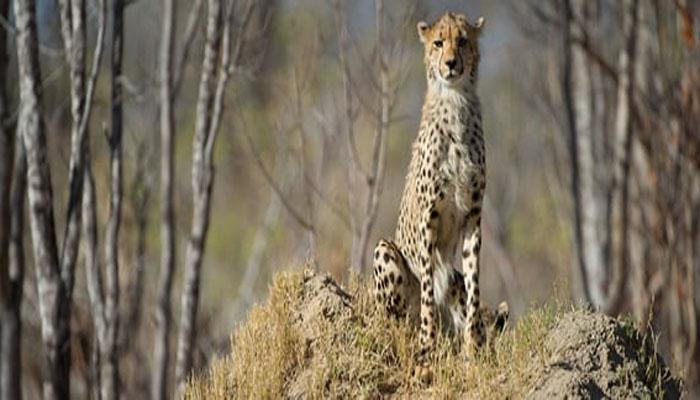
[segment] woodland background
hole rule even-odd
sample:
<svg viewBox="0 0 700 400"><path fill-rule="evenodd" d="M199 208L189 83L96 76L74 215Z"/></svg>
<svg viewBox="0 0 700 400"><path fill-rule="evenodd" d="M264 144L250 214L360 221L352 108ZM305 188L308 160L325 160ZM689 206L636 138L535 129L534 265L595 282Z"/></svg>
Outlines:
<svg viewBox="0 0 700 400"><path fill-rule="evenodd" d="M262 299L274 272L308 264L343 279L351 269L365 274L371 267L368 255L379 237L392 235L425 87L421 46L414 31L418 20L433 20L447 9L486 19L479 87L484 112L488 170L482 279L486 301L508 300L516 318L534 303L555 297L586 303L613 315L628 315L654 331L664 358L697 394L700 359L698 322L700 249L700 0L395 1L239 0L0 0L0 398L168 398L179 394L188 375L205 367L212 358L229 350L229 334L253 303Z"/></svg>

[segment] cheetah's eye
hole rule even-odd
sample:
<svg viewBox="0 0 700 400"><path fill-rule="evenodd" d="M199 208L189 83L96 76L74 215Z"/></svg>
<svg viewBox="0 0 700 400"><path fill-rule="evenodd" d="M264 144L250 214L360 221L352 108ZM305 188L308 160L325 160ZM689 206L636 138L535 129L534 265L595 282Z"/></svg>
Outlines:
<svg viewBox="0 0 700 400"><path fill-rule="evenodd" d="M463 37L460 37L458 40L458 45L460 48L464 48L467 44L467 39Z"/></svg>
<svg viewBox="0 0 700 400"><path fill-rule="evenodd" d="M444 47L443 46L443 41L441 40L435 40L433 43L435 47L440 48Z"/></svg>

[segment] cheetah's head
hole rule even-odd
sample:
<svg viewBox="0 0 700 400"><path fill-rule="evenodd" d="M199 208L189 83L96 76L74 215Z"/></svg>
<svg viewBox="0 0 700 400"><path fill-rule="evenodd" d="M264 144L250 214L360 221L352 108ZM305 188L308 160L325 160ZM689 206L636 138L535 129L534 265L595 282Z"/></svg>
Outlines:
<svg viewBox="0 0 700 400"><path fill-rule="evenodd" d="M479 59L479 52L478 41L484 25L484 18L480 17L475 24L469 23L466 17L460 14L446 13L431 25L421 21L417 25L419 37L425 48L425 62L429 84L438 83L449 86L461 87L466 84L475 82Z"/></svg>

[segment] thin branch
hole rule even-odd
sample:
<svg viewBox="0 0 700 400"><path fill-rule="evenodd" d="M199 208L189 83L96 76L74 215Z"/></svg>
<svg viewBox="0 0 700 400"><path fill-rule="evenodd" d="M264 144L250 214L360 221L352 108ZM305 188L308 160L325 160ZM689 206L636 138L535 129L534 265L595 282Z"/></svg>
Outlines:
<svg viewBox="0 0 700 400"><path fill-rule="evenodd" d="M338 39L339 59L343 80L344 103L345 111L345 131L347 151L351 170L350 175L357 173L361 175L365 175L361 166L357 152L354 135L354 129L353 125L354 115L352 104L353 96L350 67L348 59L348 31L347 31L345 10L340 0L334 0L335 19Z"/></svg>
<svg viewBox="0 0 700 400"><path fill-rule="evenodd" d="M364 55L359 44L353 35L348 34L348 40L353 47L362 67L362 72L363 82L368 83L373 90L377 92L381 92L381 85L374 73L375 68L371 64ZM379 58L387 54L381 54L380 51L389 51L382 46L382 49L375 45L374 52L377 56Z"/></svg>
<svg viewBox="0 0 700 400"><path fill-rule="evenodd" d="M152 155L148 145L149 138L144 138L138 141L135 162L136 166L128 193L130 193L129 203L135 220L135 248L133 260L133 265L126 291L128 295L124 321L125 321L120 330L121 334L120 344L124 349L124 353L128 353L136 347L133 338L137 337L137 331L141 324L144 308L142 304L145 285L144 279L147 250L147 238L153 182L150 167Z"/></svg>
<svg viewBox="0 0 700 400"><path fill-rule="evenodd" d="M265 179L282 203L285 208L292 217L300 226L306 230L313 231L314 227L310 222L306 221L299 211L294 208L288 200L286 195L272 176L262 160L255 146L252 138L248 134L244 134L254 159Z"/></svg>
<svg viewBox="0 0 700 400"><path fill-rule="evenodd" d="M571 38L572 43L576 44L580 49L584 51L587 56L600 67L607 77L613 81L617 86L618 80L618 72L616 68L597 51L586 37L572 36Z"/></svg>
<svg viewBox="0 0 700 400"><path fill-rule="evenodd" d="M291 84L293 88L293 104L294 114L292 131L296 131L299 143L298 159L300 175L303 179L309 176L309 171L311 164L308 154L308 146L307 133L304 128L302 106L303 108L302 89L299 80L297 71L295 67L292 74ZM315 226L314 197L311 192L305 191L302 195L306 204L306 215L311 224ZM306 242L307 244L307 259L316 259L316 232L308 229Z"/></svg>
<svg viewBox="0 0 700 400"><path fill-rule="evenodd" d="M281 202L276 192L271 191L263 220L256 231L251 250L246 263L246 266L239 283L236 292L236 299L232 307L234 316L239 317L246 308L252 303L254 295L255 283L261 271L263 259L269 240L272 235L273 228L279 223L279 215L281 211ZM287 149L288 135L284 135L281 139L276 151L276 158L278 161L275 166L274 174L281 180L281 185L283 192L291 182L291 169L287 168L286 163L280 161L288 155Z"/></svg>
<svg viewBox="0 0 700 400"><path fill-rule="evenodd" d="M173 99L177 98L183 81L185 66L189 57L190 51L196 32L196 28L198 24L204 0L194 0L190 13L189 13L184 34L181 40L183 44L179 58L173 65L172 80L172 89Z"/></svg>
<svg viewBox="0 0 700 400"><path fill-rule="evenodd" d="M379 199L383 189L386 161L386 138L390 116L390 95L389 91L390 85L389 79L388 62L384 48L385 35L384 28L384 0L376 0L377 49L378 57L378 72L380 88L377 110L377 121L375 134L373 139L372 162L367 181L369 191L366 202L366 209L357 253L354 258L358 264L353 263L353 268L357 268L361 274L365 267L365 257L370 236L377 216Z"/></svg>
<svg viewBox="0 0 700 400"><path fill-rule="evenodd" d="M328 198L326 194L322 191L314 181L312 177L305 175L305 181L309 188L313 189L312 190L321 201L322 203L326 205L331 212L338 220L342 222L343 226L346 230L350 231L351 227L349 217L343 213L341 208Z"/></svg>
<svg viewBox="0 0 700 400"><path fill-rule="evenodd" d="M256 0L248 0L246 4L241 21L238 25L238 31L234 36L236 41L234 47L233 56L228 56L229 60L222 61L222 64L226 67L227 73L232 73L231 69L236 67L240 63L243 52L243 47L245 40L245 36L249 23L252 19L252 14L255 8L254 6Z"/></svg>
<svg viewBox="0 0 700 400"><path fill-rule="evenodd" d="M64 51L61 49L50 47L43 44L39 43L39 51L41 55L54 59L58 58L63 57ZM0 28L4 29L8 33L13 36L17 36L17 31L16 27L12 25L8 19L3 16L0 16Z"/></svg>
<svg viewBox="0 0 700 400"><path fill-rule="evenodd" d="M86 275L86 283L88 295L91 305L93 322L98 343L106 336L106 325L104 309L104 294L102 286L102 281L99 263L95 197L94 176L89 162L86 166L82 210L83 237L84 243L83 250ZM98 344L98 350L102 346Z"/></svg>
<svg viewBox="0 0 700 400"><path fill-rule="evenodd" d="M223 38L221 46L222 50L222 54L218 71L218 77L213 102L213 109L211 118L211 122L205 143L204 152L204 160L209 164L207 168L212 169L213 155L213 151L220 128L224 106L224 96L227 83L232 69L231 44L231 27L234 7L233 3L229 3L224 19ZM253 1L249 1L247 10L245 16L246 20L243 21L236 37L236 51L240 54L242 48L243 34L253 9Z"/></svg>
<svg viewBox="0 0 700 400"><path fill-rule="evenodd" d="M106 0L97 0L98 6L98 13L96 46L94 52L91 70L86 89L86 102L84 111L80 123L80 131L84 136L86 133L90 118L93 105L95 86L101 67L101 63L104 46L104 40L106 28Z"/></svg>

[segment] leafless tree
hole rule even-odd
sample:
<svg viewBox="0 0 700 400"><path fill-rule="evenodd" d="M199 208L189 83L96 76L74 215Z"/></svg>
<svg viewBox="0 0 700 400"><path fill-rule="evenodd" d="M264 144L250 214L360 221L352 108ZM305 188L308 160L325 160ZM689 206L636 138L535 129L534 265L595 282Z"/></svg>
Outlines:
<svg viewBox="0 0 700 400"><path fill-rule="evenodd" d="M400 32L406 27L392 26L392 30L400 34L387 35L385 27L387 18L384 2L379 0L375 3L376 35L376 43L372 50L372 54L376 55L376 73L367 65L362 65L365 69L362 76L366 77L371 93L376 93L376 105L371 105L360 96L357 89L360 85L353 76L349 58L351 39L346 23L345 4L341 1L334 1L334 13L338 40L339 62L342 74L343 102L342 123L345 146L347 190L352 242L350 253L351 267L362 273L366 266L366 258L384 184L387 134L391 126L398 84L405 73L404 57ZM368 167L364 168L357 152L355 126L355 121L363 108L375 121L375 129L372 141L371 156ZM409 3L400 21L412 20L415 4ZM363 64L368 64L363 55L359 56ZM396 65L392 70L389 65Z"/></svg>
<svg viewBox="0 0 700 400"><path fill-rule="evenodd" d="M92 168L89 135L85 139L82 150L83 168L83 182L80 193L82 197L80 217L82 221L87 288L91 306L96 345L94 383L94 391L100 398L113 399L118 397L118 372L116 341L118 326L117 308L118 300L118 288L116 243L118 236L120 218L121 184L121 171L120 162L120 140L115 138L115 130L120 134L120 121L116 122L116 129L114 118L121 118L118 108L114 113L114 100L116 95L121 102L121 95L119 89L115 90L113 82L112 98L113 102L113 121L109 144L111 160L110 189L110 213L105 241L106 251L104 282L99 260L98 249L99 245L94 174ZM88 108L92 100L93 87L100 69L106 26L107 5L104 0L97 2L97 40L88 87ZM114 25L112 56L112 80L119 76L119 67L115 67L115 62L120 63L118 55L115 60L114 54L118 49L120 38L117 16L118 10L113 9Z"/></svg>
<svg viewBox="0 0 700 400"><path fill-rule="evenodd" d="M111 90L111 126L109 140L110 162L110 209L105 238L105 291L104 312L106 325L104 343L100 356L101 364L101 371L100 376L103 399L116 399L119 395L119 388L117 342L119 323L119 252L118 248L121 223L122 193L123 189L122 164L123 98L122 64L124 43L124 12L126 4L121 0L115 0L112 4Z"/></svg>
<svg viewBox="0 0 700 400"><path fill-rule="evenodd" d="M177 3L173 0L163 0L163 19L159 57L160 119L161 158L160 175L160 198L161 216L160 220L161 246L161 267L159 278L156 311L155 353L151 386L151 395L154 400L167 398L167 374L170 357L169 342L172 318L171 303L171 295L176 256L175 247L175 219L173 199L174 191L173 181L174 161L174 104L183 80L184 69L196 31L204 0L196 0L193 4L187 20L180 56L174 61Z"/></svg>
<svg viewBox="0 0 700 400"><path fill-rule="evenodd" d="M152 376L132 367L148 365L148 355L142 352L140 346L143 333L148 333L148 323L149 309L143 306L150 293L149 288L148 270L150 249L148 241L150 228L155 174L153 170L154 161L153 154L156 150L153 136L147 136L137 139L135 153L129 158L134 166L129 185L125 189L125 197L132 220L123 229L131 233L132 241L130 261L131 268L126 286L122 291L125 295L123 303L119 329L119 350L121 387L120 396L129 398L134 397L146 397L150 389L151 377Z"/></svg>
<svg viewBox="0 0 700 400"><path fill-rule="evenodd" d="M100 398L111 399L118 397L116 336L117 324L115 315L118 301L118 289L116 257L116 242L118 233L121 181L119 168L115 168L115 163L120 162L114 154L119 142L114 140L114 127L110 139L110 149L112 173L110 177L111 188L110 217L107 228L106 242L106 268L103 287L103 277L99 261L98 248L99 244L98 235L95 185L91 162L91 155L87 125L81 125L78 129L83 136L80 159L82 171L80 175L79 193L82 197L81 211L76 213L82 221L87 288L90 301L95 334L96 352L94 359L96 363L93 383L95 392ZM97 4L97 36L91 71L88 82L86 114L91 106L95 82L99 73L105 37L107 8L105 0L99 0ZM112 62L114 66L114 56L120 37L116 23L116 9ZM112 67L113 77L120 75L114 73L116 68ZM119 91L113 91L113 96L120 95ZM74 40L70 46L76 45ZM117 112L116 118L121 118ZM115 179L120 181L115 184Z"/></svg>
<svg viewBox="0 0 700 400"><path fill-rule="evenodd" d="M24 209L26 185L26 175L27 169L23 143L20 137L16 137L12 180L10 191L10 234L8 246L8 276L9 280L6 293L5 313L2 319L2 326L0 342L0 397L13 400L21 398L21 387L20 383L21 369L20 337L22 331L21 318L21 306L23 293L24 275L24 248L23 241L25 213Z"/></svg>
<svg viewBox="0 0 700 400"><path fill-rule="evenodd" d="M19 375L17 366L19 365L19 350L11 346L18 345L19 313L16 283L13 278L12 266L10 260L10 246L12 235L13 221L22 216L13 217L13 212L18 211L12 208L12 201L15 194L12 190L13 168L14 132L7 116L9 103L6 78L7 74L7 65L9 57L7 49L7 37L5 29L0 28L0 397L14 400L19 398L19 388L11 386L19 383ZM9 2L1 2L0 7L0 17L7 19L9 12Z"/></svg>
<svg viewBox="0 0 700 400"><path fill-rule="evenodd" d="M174 0L163 0L163 20L159 59L160 99L161 161L160 171L161 242L161 270L156 311L156 333L154 363L154 370L152 384L152 400L161 400L167 398L167 369L170 354L168 346L170 334L171 316L170 297L172 285L172 278L175 265L175 241L173 195L174 143L172 76L176 6Z"/></svg>
<svg viewBox="0 0 700 400"><path fill-rule="evenodd" d="M691 387L698 384L696 377L700 362L697 340L698 307L696 275L700 268L697 252L700 193L700 138L697 134L700 112L696 24L700 17L696 7L686 1L627 0L615 3L567 0L529 3L533 16L563 39L561 97L566 115L576 248L586 299L601 310L611 313L632 312L643 325L652 324L661 329L661 346L679 360ZM601 40L612 32L620 33L621 42L605 43ZM605 23L600 15L618 15L621 24ZM666 67L672 64L678 67L672 71Z"/></svg>
<svg viewBox="0 0 700 400"><path fill-rule="evenodd" d="M195 325L199 301L199 292L201 269L209 223L212 190L214 175L213 154L223 110L223 98L231 67L231 20L233 13L233 2L227 2L225 7L223 0L208 0L205 44L197 105L192 164L193 213L190 237L186 253L184 287L182 293L182 312L178 341L176 371L176 381L178 397L182 396L185 381L192 365L192 354L195 335Z"/></svg>
<svg viewBox="0 0 700 400"><path fill-rule="evenodd" d="M359 252L359 237L361 233L358 218L360 204L356 190L359 190L359 182L364 173L361 166L356 146L354 123L356 114L353 95L351 71L348 56L350 49L350 41L346 21L345 2L334 0L334 15L338 41L338 57L342 75L343 105L342 127L345 144L346 169L345 176L348 189L347 193L352 237L350 255L350 262L353 268L360 269L362 262Z"/></svg>
<svg viewBox="0 0 700 400"><path fill-rule="evenodd" d="M386 138L390 120L391 102L390 95L388 62L387 49L385 45L386 40L384 28L385 24L384 5L384 0L376 0L376 10L375 14L377 42L376 51L378 62L379 92L377 110L376 130L373 141L371 165L366 179L368 190L365 213L359 238L358 253L355 257L360 266L360 271L364 271L365 257L367 253L370 236L375 223L384 180L386 159Z"/></svg>
<svg viewBox="0 0 700 400"><path fill-rule="evenodd" d="M69 373L70 369L69 321L75 264L78 250L83 173L86 145L86 135L101 52L97 49L91 79L86 83L84 73L85 45L85 4L81 1L69 2L60 1L61 28L68 63L71 86L71 107L73 119L69 180L70 186L66 226L61 255L58 251L53 214L51 180L48 163L44 123L41 114L41 74L39 68L34 5L27 2L16 2L15 7L15 18L17 22L17 49L20 74L20 111L19 128L26 151L28 192L31 209L30 217L39 291L42 331L47 359L44 398L67 398L70 393ZM21 248L16 246L15 253L17 276L21 278ZM21 208L22 197L15 202ZM21 220L14 225L20 227Z"/></svg>
<svg viewBox="0 0 700 400"><path fill-rule="evenodd" d="M38 58L38 46L34 2L27 0L19 0L14 3L15 18L17 25L17 46L20 92L20 105L19 126L26 151L27 161L27 182L33 247L36 270L46 367L43 390L45 399L69 399L69 387L70 355L68 317L70 304L65 299L66 288L61 278L55 230L52 201L51 177L47 155L45 125L41 114L42 104L41 76Z"/></svg>
<svg viewBox="0 0 700 400"><path fill-rule="evenodd" d="M635 75L636 47L638 32L639 0L625 0L622 5L623 33L624 44L620 52L618 64L618 78L614 134L615 140L613 156L614 169L611 193L611 222L615 224L614 232L618 233L617 237L613 237L610 245L614 247L611 252L616 259L608 258L617 276L611 276L606 301L606 310L614 312L620 309L624 296L624 280L627 275L630 259L629 253L630 231L629 199L630 185L630 164L633 128L632 119L632 102L635 95L634 79Z"/></svg>
<svg viewBox="0 0 700 400"><path fill-rule="evenodd" d="M87 289L90 302L96 339L93 380L94 390L97 396L101 396L102 383L102 361L101 354L106 352L107 323L105 319L104 293L102 282L102 275L99 261L98 246L98 236L94 176L89 161L86 165L82 204L83 248L86 277ZM89 150L87 156L89 160Z"/></svg>
<svg viewBox="0 0 700 400"><path fill-rule="evenodd" d="M68 297L71 297L74 279L74 270L80 239L80 224L81 210L80 203L82 192L82 188L85 138L87 129L87 123L82 130L82 121L85 116L84 111L86 105L85 90L85 7L84 1L78 0L74 1L62 0L59 3L61 28L64 44L65 54L69 68L72 123L70 164L69 169L69 179L70 185L64 240L60 256L61 268L61 273Z"/></svg>
<svg viewBox="0 0 700 400"><path fill-rule="evenodd" d="M598 234L598 226L605 216L604 200L597 189L595 177L596 161L595 141L597 136L595 122L593 73L595 73L592 63L587 57L583 49L572 41L567 42L571 56L571 104L566 107L574 112L569 117L574 121L570 124L574 130L570 136L576 143L575 154L570 153L571 163L576 162L577 181L571 183L577 186L578 198L574 201L578 209L575 213L580 216L579 228L580 232L580 245L577 250L581 261L581 269L588 299L597 307L604 307L606 298L604 290L607 273L607 265L605 261L603 237ZM570 11L570 16L567 20L571 39L585 37L586 24L590 24L590 2L578 0L565 0Z"/></svg>
<svg viewBox="0 0 700 400"><path fill-rule="evenodd" d="M7 110L8 106L7 91L5 79L7 72L7 64L8 56L6 46L7 38L4 29L0 29L0 76L3 76L0 80L0 302L0 315L4 315L6 308L6 295L9 289L9 280L8 255L10 231L10 207L9 207L13 157L13 134L11 128L7 122ZM6 1L0 4L0 13L3 18L7 17L9 6Z"/></svg>

